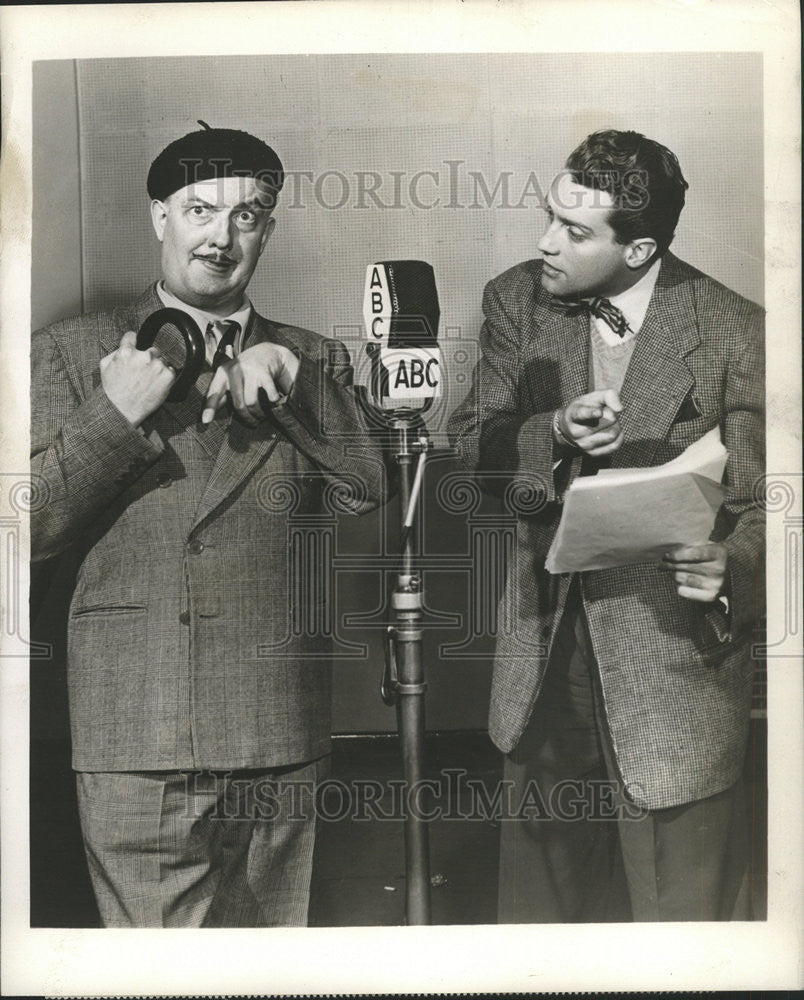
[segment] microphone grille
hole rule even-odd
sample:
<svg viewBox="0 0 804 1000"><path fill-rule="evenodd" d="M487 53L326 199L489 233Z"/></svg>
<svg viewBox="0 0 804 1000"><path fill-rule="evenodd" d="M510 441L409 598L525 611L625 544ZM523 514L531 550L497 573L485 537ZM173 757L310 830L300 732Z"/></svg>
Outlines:
<svg viewBox="0 0 804 1000"><path fill-rule="evenodd" d="M386 273L393 310L393 317L391 327L394 332L396 318L415 317L424 321L428 338L434 342L437 340L440 311L434 271L429 263L417 260L397 260L380 262Z"/></svg>

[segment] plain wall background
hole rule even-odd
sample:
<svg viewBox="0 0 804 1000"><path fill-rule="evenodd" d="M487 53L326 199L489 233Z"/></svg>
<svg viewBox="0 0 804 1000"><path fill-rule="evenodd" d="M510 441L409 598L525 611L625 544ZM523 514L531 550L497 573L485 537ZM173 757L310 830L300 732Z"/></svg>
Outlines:
<svg viewBox="0 0 804 1000"><path fill-rule="evenodd" d="M253 131L276 148L288 171L311 171L315 180L335 170L314 195L314 181L288 188L277 209L278 224L248 291L257 309L266 316L348 339L359 362L365 265L379 259L422 258L434 266L438 283L449 390L433 416L432 429L439 444L445 416L465 392L481 320L481 292L486 280L521 260L532 257L545 220L534 195L520 209L502 207L500 191L488 208L470 180L469 171L481 172L488 189L507 171L510 205L519 202L532 172L543 191L572 148L591 130L604 127L635 128L674 150L690 186L673 251L754 301L763 302L763 171L762 62L759 54L579 54L431 54L210 57L39 62L34 65L32 321L34 328L83 309L105 308L133 297L158 276L159 248L151 228L144 177L153 158L171 140L198 127L195 120ZM490 665L487 655L438 663L434 637L428 637L429 728L476 728L485 724ZM393 714L378 701L376 680L381 649L377 630L366 629L370 658L337 663L335 678L335 731L354 732L394 728ZM463 551L466 527L440 509L435 496L436 471L449 463L435 463L428 492L427 535L433 554ZM438 612L460 614L470 585L464 571L428 573L428 605ZM383 514L343 525L345 551L373 551ZM342 582L344 607L373 607L382 581L365 574ZM378 196L393 204L394 175L401 177L401 207L380 209L358 191L358 173L379 173ZM439 207L417 208L410 196L411 178L422 170L436 173L418 181L421 202L442 198ZM40 731L64 728L63 715L46 710ZM455 630L438 635L441 641L457 641Z"/></svg>
<svg viewBox="0 0 804 1000"><path fill-rule="evenodd" d="M34 327L58 317L74 303L41 293L57 272L73 275L78 262L84 306L90 310L138 293L157 273L158 251L148 215L145 179L151 160L173 138L197 128L196 120L253 131L276 147L288 171L339 171L348 181L349 200L343 208L328 208L316 202L310 181L300 181L304 208L280 199L277 228L250 288L255 305L266 314L326 333L338 326L360 325L365 265L379 258L421 257L433 264L437 276L444 324L476 337L482 283L518 261L533 256L544 218L531 196L523 209L470 207L474 190L466 172L480 170L490 188L503 171L510 172L511 202L517 202L532 170L544 189L576 143L596 127L634 128L668 145L677 154L691 187L674 248L677 254L751 299L763 299L762 66L759 54L686 54L394 55L344 55L128 59L35 64L34 97ZM403 173L403 208L381 209L359 195L356 173L374 171L381 175L380 199L392 202L392 172ZM442 206L416 209L405 191L414 173L435 170L439 181L424 176L418 183L419 198L428 203L441 194ZM322 199L334 206L347 188L333 175L320 185ZM459 161L457 198L466 208L449 208L448 161ZM73 194L80 177L80 200Z"/></svg>

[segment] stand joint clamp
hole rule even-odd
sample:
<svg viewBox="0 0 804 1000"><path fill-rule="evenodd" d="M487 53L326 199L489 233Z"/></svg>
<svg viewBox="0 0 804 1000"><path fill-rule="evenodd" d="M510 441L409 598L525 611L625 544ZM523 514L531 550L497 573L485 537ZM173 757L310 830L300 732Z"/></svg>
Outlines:
<svg viewBox="0 0 804 1000"><path fill-rule="evenodd" d="M383 702L389 706L394 705L399 697L423 695L427 687L426 682L416 683L404 683L399 680L396 655L396 643L400 637L396 628L388 625L385 636L385 665L381 683L381 694ZM420 637L420 633L415 633L406 641L415 641Z"/></svg>

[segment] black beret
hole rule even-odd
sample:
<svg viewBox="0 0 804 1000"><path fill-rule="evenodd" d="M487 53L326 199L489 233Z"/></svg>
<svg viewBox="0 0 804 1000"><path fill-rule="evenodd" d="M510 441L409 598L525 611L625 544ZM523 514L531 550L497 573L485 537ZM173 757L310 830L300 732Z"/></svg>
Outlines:
<svg viewBox="0 0 804 1000"><path fill-rule="evenodd" d="M251 176L259 179L272 194L274 201L284 182L283 166L276 152L263 141L244 131L211 127L200 121L204 128L190 133L170 143L154 160L148 173L147 190L150 197L162 201L176 191L196 182L235 176Z"/></svg>

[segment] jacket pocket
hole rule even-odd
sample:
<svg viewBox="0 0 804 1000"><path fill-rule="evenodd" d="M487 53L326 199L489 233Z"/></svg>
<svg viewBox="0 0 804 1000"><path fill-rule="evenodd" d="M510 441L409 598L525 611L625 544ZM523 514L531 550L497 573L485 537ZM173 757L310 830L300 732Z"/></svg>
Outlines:
<svg viewBox="0 0 804 1000"><path fill-rule="evenodd" d="M153 718L155 691L149 675L147 612L146 608L124 605L95 605L81 608L70 619L68 629L68 677L74 749L82 755L107 755L107 759L113 759L121 746L125 745L125 753L149 745L149 719Z"/></svg>
<svg viewBox="0 0 804 1000"><path fill-rule="evenodd" d="M100 616L136 614L144 612L147 610L146 606L137 604L125 605L114 605L96 604L77 607L72 610L70 614L71 619L94 615Z"/></svg>
<svg viewBox="0 0 804 1000"><path fill-rule="evenodd" d="M698 653L707 662L717 664L728 654L732 653L735 648L728 614L718 604L704 604L696 610L696 617L698 628Z"/></svg>

